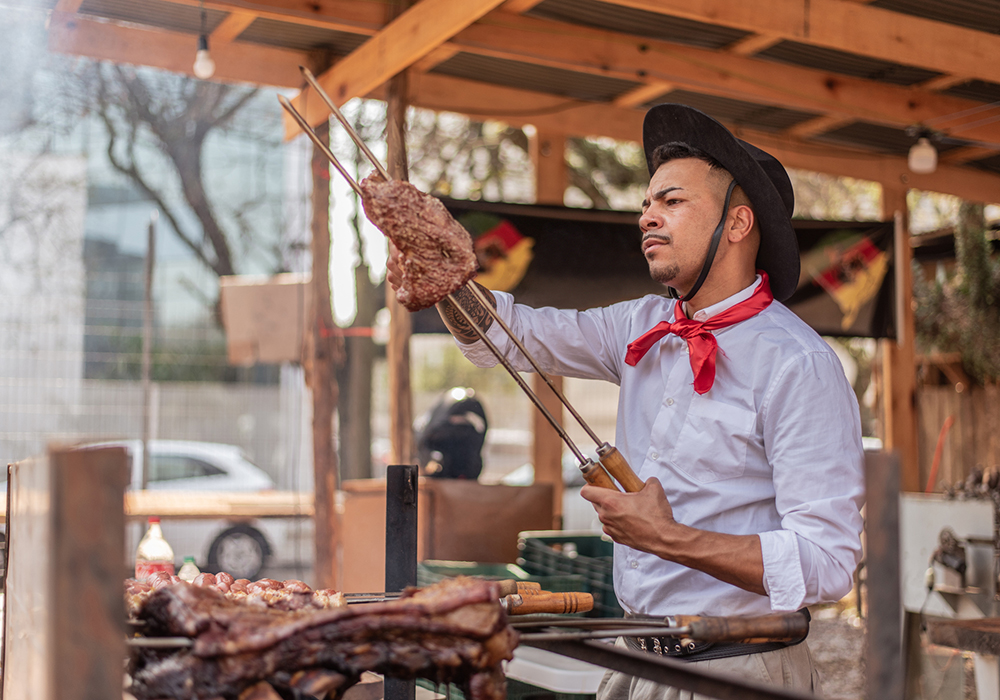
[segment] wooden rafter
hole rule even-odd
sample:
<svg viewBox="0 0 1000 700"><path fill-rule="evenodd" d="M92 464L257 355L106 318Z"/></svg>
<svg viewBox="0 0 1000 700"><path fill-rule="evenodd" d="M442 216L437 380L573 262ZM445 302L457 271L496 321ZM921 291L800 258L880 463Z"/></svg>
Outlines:
<svg viewBox="0 0 1000 700"><path fill-rule="evenodd" d="M1000 35L983 32L874 7L849 0L768 0L766 11L762 11L760 5L742 0L604 0L616 5L764 34L804 43L950 74L955 73L1000 83Z"/></svg>
<svg viewBox="0 0 1000 700"><path fill-rule="evenodd" d="M726 47L727 51L738 55L749 56L760 52L780 42L782 39L778 36L770 34L751 34L743 38Z"/></svg>
<svg viewBox="0 0 1000 700"><path fill-rule="evenodd" d="M970 81L970 76L951 74L944 74L923 82L920 87L927 90L945 90L952 87Z"/></svg>
<svg viewBox="0 0 1000 700"><path fill-rule="evenodd" d="M49 25L49 47L51 51L123 63L151 66L165 70L192 75L194 58L197 47L196 38L189 34L158 30L144 30L106 22L95 21L76 15L53 13ZM301 52L235 42L213 48L212 55L216 65L215 78L222 81L243 82L280 87L298 87L302 81L297 66L309 63L309 56Z"/></svg>
<svg viewBox="0 0 1000 700"><path fill-rule="evenodd" d="M319 83L335 102L341 104L354 97L365 95L445 42L456 33L499 5L504 0L421 0L389 24L361 46L319 77ZM328 110L319 99L307 99L307 95L299 94L296 106L310 124L317 124L329 117ZM286 122L286 135L298 133L298 126L288 117Z"/></svg>
<svg viewBox="0 0 1000 700"><path fill-rule="evenodd" d="M649 81L619 96L613 100L613 104L619 107L636 107L650 102L658 98L662 98L670 92L674 90L676 86L672 83L657 81Z"/></svg>
<svg viewBox="0 0 1000 700"><path fill-rule="evenodd" d="M947 151L939 156L939 163L958 165L985 158L1000 152L1000 146L995 147L973 146L960 147Z"/></svg>
<svg viewBox="0 0 1000 700"><path fill-rule="evenodd" d="M522 13L531 9L542 2L542 0L506 0L502 7L503 10L515 13Z"/></svg>
<svg viewBox="0 0 1000 700"><path fill-rule="evenodd" d="M827 115L796 124L784 131L785 135L802 139L806 138L830 131L834 129L852 122L852 119L836 115Z"/></svg>
<svg viewBox="0 0 1000 700"><path fill-rule="evenodd" d="M220 22L212 32L210 37L213 47L217 47L221 44L231 42L237 39L241 33L251 25L258 16L255 12L233 11Z"/></svg>
<svg viewBox="0 0 1000 700"><path fill-rule="evenodd" d="M900 127L935 119L937 129L944 131L961 123L942 123L942 115L958 114L977 107L982 103L918 88L905 87L751 58L668 43L627 37L607 31L529 18L494 13L457 34L450 43L465 52L630 80L667 82L701 93ZM962 138L1000 144L1000 122L963 129Z"/></svg>
<svg viewBox="0 0 1000 700"><path fill-rule="evenodd" d="M623 140L637 140L641 134L643 114L641 110L620 108L612 105L563 100L551 95L438 75L413 75L413 105L435 110L459 112L480 119L495 118L517 126L532 124L541 130L570 135L600 135ZM729 123L737 135L771 152L789 167L882 182L895 182L905 186L960 196L971 200L1000 203L1000 175L943 164L932 174L918 175L909 172L905 157L877 155L839 146L825 146L778 134L748 129Z"/></svg>

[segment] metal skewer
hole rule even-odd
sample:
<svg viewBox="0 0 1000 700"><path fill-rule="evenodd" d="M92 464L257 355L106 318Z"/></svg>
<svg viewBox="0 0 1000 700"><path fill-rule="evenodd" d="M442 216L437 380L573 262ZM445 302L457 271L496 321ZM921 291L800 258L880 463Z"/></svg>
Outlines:
<svg viewBox="0 0 1000 700"><path fill-rule="evenodd" d="M486 311L498 324L584 430L596 442L604 467L585 457L562 426L546 408L538 397L451 293L446 297L459 311L477 334L565 442L579 462L581 471L588 482L603 487L617 488L608 476L609 471L621 482L626 491L639 491L642 487L642 483L627 464L618 450L606 442L601 441L503 320L475 283L468 283L464 286L470 290ZM381 175L387 180L391 179L385 169L319 84L311 72L301 65L300 70L305 78L344 127L350 137ZM309 124L286 98L279 96L282 105L293 117L302 129L330 160L361 197L361 189L317 136Z"/></svg>

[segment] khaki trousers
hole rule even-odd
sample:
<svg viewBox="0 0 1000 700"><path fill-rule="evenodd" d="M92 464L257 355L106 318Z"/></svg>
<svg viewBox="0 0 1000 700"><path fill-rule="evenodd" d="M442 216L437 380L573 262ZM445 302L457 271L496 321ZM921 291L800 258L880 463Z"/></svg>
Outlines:
<svg viewBox="0 0 1000 700"><path fill-rule="evenodd" d="M821 693L820 681L806 642L797 645L763 653L700 661L685 662L700 671L732 675L744 680L817 694ZM658 684L654 682L609 670L605 674L597 693L597 700L707 700L708 696ZM615 646L625 647L624 641L619 638Z"/></svg>

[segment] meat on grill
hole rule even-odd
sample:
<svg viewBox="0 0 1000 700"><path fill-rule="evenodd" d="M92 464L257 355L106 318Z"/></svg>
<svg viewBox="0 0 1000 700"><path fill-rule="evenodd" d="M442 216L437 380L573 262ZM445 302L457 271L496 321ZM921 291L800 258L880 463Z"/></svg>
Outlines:
<svg viewBox="0 0 1000 700"><path fill-rule="evenodd" d="M447 580L426 589L409 591L394 601L324 610L306 609L289 611L270 608L250 608L230 600L214 588L178 583L152 592L137 613L145 623L147 636L181 636L194 640L190 649L169 651L135 648L130 662L131 692L139 700L158 698L232 698L262 680L286 688L305 671L321 672L331 697L338 697L367 670L399 678L425 677L437 683L453 682L461 686L470 700L505 700L506 688L500 662L510 658L518 640L499 604L499 591L495 583L466 578Z"/></svg>
<svg viewBox="0 0 1000 700"><path fill-rule="evenodd" d="M294 580L278 581L266 578L253 582L246 579L235 579L225 571L218 574L201 573L192 581L193 586L214 588L224 594L227 599L253 607L286 610L296 610L305 608L322 609L342 607L346 605L343 593L330 589L313 590L302 581ZM125 583L126 610L130 617L136 617L138 612L152 592L180 582L179 577L163 572L156 572L145 583L128 578Z"/></svg>
<svg viewBox="0 0 1000 700"><path fill-rule="evenodd" d="M431 306L461 287L476 274L477 262L470 235L450 214L442 203L436 198L421 192L407 182L394 180L387 181L375 172L361 182L363 205L367 216L393 243L400 252L400 265L402 273L402 285L397 292L397 300L410 311L417 311Z"/></svg>

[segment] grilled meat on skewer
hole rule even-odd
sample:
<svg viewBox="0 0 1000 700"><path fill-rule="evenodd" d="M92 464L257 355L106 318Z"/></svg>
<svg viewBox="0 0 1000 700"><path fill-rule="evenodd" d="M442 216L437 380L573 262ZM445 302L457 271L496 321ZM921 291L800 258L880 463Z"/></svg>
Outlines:
<svg viewBox="0 0 1000 700"><path fill-rule="evenodd" d="M477 263L470 234L456 221L437 198L421 192L407 182L384 179L375 172L360 183L365 214L392 242L400 252L400 265L403 276L402 286L397 292L397 300L410 311L417 311L431 306L461 287L476 274Z"/></svg>
<svg viewBox="0 0 1000 700"><path fill-rule="evenodd" d="M454 682L464 687L469 700L504 700L506 693L501 661L511 658L518 636L506 625L506 617L498 602L499 589L495 583L466 578L450 580L418 591L407 591L398 599L388 602L326 610L305 609L292 611L249 607L230 600L215 588L178 583L152 592L137 613L150 636L189 637L194 645L177 651L133 648L130 665L131 693L141 700L156 698L236 698L242 690L263 680L276 681L300 671L324 670L335 698L369 670L400 678L426 677L438 683Z"/></svg>

